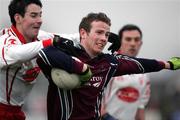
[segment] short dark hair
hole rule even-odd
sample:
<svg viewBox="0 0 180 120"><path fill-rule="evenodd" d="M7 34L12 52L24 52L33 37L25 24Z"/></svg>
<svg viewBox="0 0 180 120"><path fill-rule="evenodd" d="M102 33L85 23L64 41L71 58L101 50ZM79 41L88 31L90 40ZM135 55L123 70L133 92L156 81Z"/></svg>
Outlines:
<svg viewBox="0 0 180 120"><path fill-rule="evenodd" d="M84 29L88 32L90 32L91 26L92 28L91 23L94 21L101 21L106 23L110 26L111 26L111 22L110 18L108 18L106 14L101 12L97 13L90 13L85 17L84 17L80 23L79 28L79 32L82 27Z"/></svg>
<svg viewBox="0 0 180 120"><path fill-rule="evenodd" d="M140 33L141 40L143 35L142 35L142 32L141 29L137 25L134 25L134 24L127 24L123 26L119 31L118 35L119 35L120 44L121 44L121 40L122 40L123 34L124 31L131 31L131 30L137 30ZM120 46L122 46L120 45Z"/></svg>
<svg viewBox="0 0 180 120"><path fill-rule="evenodd" d="M11 22L14 26L16 23L16 22L14 18L14 15L17 13L21 15L23 17L24 17L26 10L26 9L29 4L33 4L32 3L37 5L41 7L42 9L42 4L40 0L12 0L9 5L8 7L10 19L11 19Z"/></svg>

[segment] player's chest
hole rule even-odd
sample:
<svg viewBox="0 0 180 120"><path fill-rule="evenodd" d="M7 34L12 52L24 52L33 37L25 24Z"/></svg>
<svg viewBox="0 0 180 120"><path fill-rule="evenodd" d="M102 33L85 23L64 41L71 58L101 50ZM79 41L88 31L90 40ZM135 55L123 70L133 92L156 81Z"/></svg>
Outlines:
<svg viewBox="0 0 180 120"><path fill-rule="evenodd" d="M105 84L104 83L108 80L108 78L107 76L110 76L111 72L111 68L112 69L110 64L105 60L103 60L96 62L91 62L87 64L89 65L91 70L93 74L92 78L90 80L87 84L89 86L98 87L96 88L101 87Z"/></svg>

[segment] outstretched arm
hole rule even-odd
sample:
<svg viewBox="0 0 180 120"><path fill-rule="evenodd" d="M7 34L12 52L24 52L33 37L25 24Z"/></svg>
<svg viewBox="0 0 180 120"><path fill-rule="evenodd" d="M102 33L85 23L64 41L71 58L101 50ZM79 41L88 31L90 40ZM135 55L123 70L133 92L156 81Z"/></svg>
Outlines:
<svg viewBox="0 0 180 120"><path fill-rule="evenodd" d="M155 72L159 71L163 69L168 69L173 70L180 69L180 57L174 57L172 58L168 61L159 61L152 59L135 58L130 57L122 55L116 55L117 60L118 58L119 63L118 68L115 75L116 76L127 74L135 74L140 73Z"/></svg>

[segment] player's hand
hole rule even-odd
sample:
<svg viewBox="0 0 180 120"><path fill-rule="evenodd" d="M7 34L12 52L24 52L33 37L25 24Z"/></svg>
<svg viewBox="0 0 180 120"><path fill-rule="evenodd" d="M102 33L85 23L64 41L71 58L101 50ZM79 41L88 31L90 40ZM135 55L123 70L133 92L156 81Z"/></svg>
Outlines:
<svg viewBox="0 0 180 120"><path fill-rule="evenodd" d="M59 36L60 35L54 35L53 42L53 46L55 46L57 48L62 49L66 49L70 47L73 47L74 46L73 41L70 40Z"/></svg>
<svg viewBox="0 0 180 120"><path fill-rule="evenodd" d="M74 45L73 41L70 40L59 36L60 35L54 35L53 42L53 46L57 48L62 51L66 52L68 54L73 56L77 56L77 53L75 52L76 50L75 51L76 47Z"/></svg>
<svg viewBox="0 0 180 120"><path fill-rule="evenodd" d="M170 64L170 68L171 70L175 70L180 69L180 57L173 57L168 61Z"/></svg>
<svg viewBox="0 0 180 120"><path fill-rule="evenodd" d="M81 85L82 85L88 81L89 81L92 76L92 73L90 69L90 66L85 63L84 63L79 59L76 57L72 57L75 61L81 64L83 64L83 65L82 69L80 73L76 73L79 75L80 82L81 80Z"/></svg>
<svg viewBox="0 0 180 120"><path fill-rule="evenodd" d="M92 76L92 73L89 67L87 65L87 67L86 71L80 74L79 76L81 83L81 85L85 84L88 80L89 81Z"/></svg>
<svg viewBox="0 0 180 120"><path fill-rule="evenodd" d="M111 32L108 39L108 42L112 43L108 49L110 51L113 53L119 49L120 47L120 43L119 36L116 34Z"/></svg>

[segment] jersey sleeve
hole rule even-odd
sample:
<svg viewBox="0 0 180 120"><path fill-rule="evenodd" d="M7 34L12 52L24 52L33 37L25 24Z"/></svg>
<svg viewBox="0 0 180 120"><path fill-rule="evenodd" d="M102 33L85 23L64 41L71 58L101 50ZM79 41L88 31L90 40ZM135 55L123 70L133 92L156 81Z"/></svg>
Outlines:
<svg viewBox="0 0 180 120"><path fill-rule="evenodd" d="M43 60L45 64L52 67L57 68L63 69L69 72L70 73L75 73L79 74L82 73L82 68L83 70L84 63L82 62L78 59L68 55L67 54L52 46L48 46L50 47L45 48L41 50L40 49L39 56L42 60Z"/></svg>
<svg viewBox="0 0 180 120"><path fill-rule="evenodd" d="M41 42L41 40L52 39L54 38L54 34L52 33L41 30L40 29L37 37L39 41L40 40Z"/></svg>
<svg viewBox="0 0 180 120"><path fill-rule="evenodd" d="M165 68L165 66L164 62L159 61L152 59L136 58L130 57L123 55L115 55L115 56L117 59L119 64L117 68L117 70L114 76L116 76L128 74L146 73L150 72L154 72L159 71Z"/></svg>
<svg viewBox="0 0 180 120"><path fill-rule="evenodd" d="M139 107L140 109L144 109L148 102L150 98L150 92L151 94L150 86L150 82L149 78L145 73L144 75L143 73L142 78L145 82L145 83L141 91L141 96L139 100Z"/></svg>
<svg viewBox="0 0 180 120"><path fill-rule="evenodd" d="M42 41L37 41L25 44L22 44L19 39L13 36L7 36L5 35L0 38L0 39L4 39L3 44L2 42L0 47L1 51L1 67L3 66L10 65L15 63L19 63L24 62L28 60L30 60L36 57L40 49L51 44L51 40L50 39Z"/></svg>

